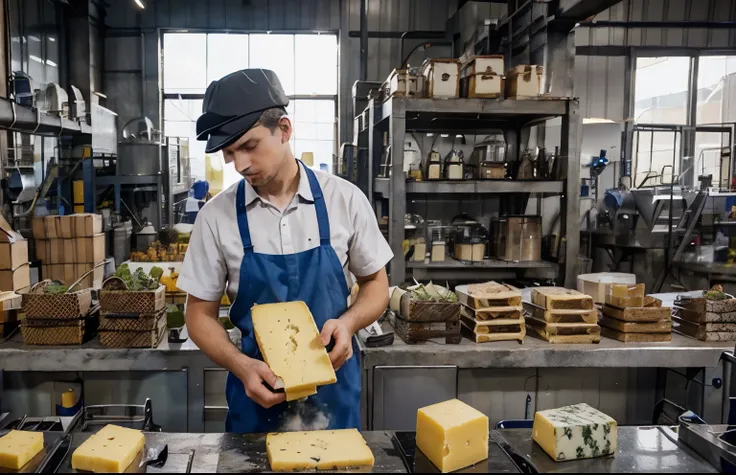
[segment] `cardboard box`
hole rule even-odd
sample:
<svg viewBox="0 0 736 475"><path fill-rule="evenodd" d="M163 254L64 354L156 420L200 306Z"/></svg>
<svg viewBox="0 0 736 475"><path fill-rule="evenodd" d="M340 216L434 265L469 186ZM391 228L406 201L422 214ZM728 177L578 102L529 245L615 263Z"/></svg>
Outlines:
<svg viewBox="0 0 736 475"><path fill-rule="evenodd" d="M76 271L76 264L63 264L63 275L64 277L62 281L65 285L70 285L75 282L78 278Z"/></svg>
<svg viewBox="0 0 736 475"><path fill-rule="evenodd" d="M66 239L70 239L75 237L75 220L74 216L59 216L59 229L60 237Z"/></svg>
<svg viewBox="0 0 736 475"><path fill-rule="evenodd" d="M5 291L17 291L30 286L30 267L27 263L14 270L4 270L0 271L0 290Z"/></svg>
<svg viewBox="0 0 736 475"><path fill-rule="evenodd" d="M76 290L90 288L94 288L98 289L102 287L102 283L104 278L104 265L102 265L95 267L96 263L82 263L80 264L76 264L75 269L77 276L75 280L81 278L86 272L92 271L88 276L83 279L79 286L74 289Z"/></svg>
<svg viewBox="0 0 736 475"><path fill-rule="evenodd" d="M61 239L63 253L62 256L62 263L69 264L73 264L78 262L77 257L77 252L76 239Z"/></svg>
<svg viewBox="0 0 736 475"><path fill-rule="evenodd" d="M101 233L92 237L79 237L75 239L76 247L76 263L97 263L103 261L106 256L106 247L105 234Z"/></svg>
<svg viewBox="0 0 736 475"><path fill-rule="evenodd" d="M28 252L28 242L25 240L21 240L14 242L0 242L0 270L14 270L23 265L28 264L29 259Z"/></svg>
<svg viewBox="0 0 736 475"><path fill-rule="evenodd" d="M60 225L60 221L59 216L45 216L44 219L44 223L45 237L49 239L55 239L59 238L61 234Z"/></svg>
<svg viewBox="0 0 736 475"><path fill-rule="evenodd" d="M28 242L18 233L13 230L5 218L0 213L0 270L14 270L24 265L28 265ZM14 289L0 289L1 290L16 290Z"/></svg>
<svg viewBox="0 0 736 475"><path fill-rule="evenodd" d="M36 239L46 239L45 226L44 221L45 217L34 217L32 221L32 227L33 237Z"/></svg>
<svg viewBox="0 0 736 475"><path fill-rule="evenodd" d="M60 239L52 239L47 241L48 245L48 256L49 256L47 264L64 264L64 259L63 255L64 251L63 246L63 241Z"/></svg>
<svg viewBox="0 0 736 475"><path fill-rule="evenodd" d="M89 214L81 214L73 215L75 226L75 237L92 237L102 232L102 215Z"/></svg>
<svg viewBox="0 0 736 475"><path fill-rule="evenodd" d="M44 264L48 264L50 259L50 246L48 240L41 239L35 238L35 259L40 260Z"/></svg>

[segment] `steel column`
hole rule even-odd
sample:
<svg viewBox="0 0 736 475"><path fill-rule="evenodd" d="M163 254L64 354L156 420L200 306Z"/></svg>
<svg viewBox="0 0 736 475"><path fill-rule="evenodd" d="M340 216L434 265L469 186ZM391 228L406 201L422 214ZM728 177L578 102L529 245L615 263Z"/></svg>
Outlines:
<svg viewBox="0 0 736 475"><path fill-rule="evenodd" d="M84 208L85 213L96 213L96 196L95 189L96 191L95 175L94 162L92 158L84 158L82 166L83 164Z"/></svg>
<svg viewBox="0 0 736 475"><path fill-rule="evenodd" d="M366 81L368 76L368 32L367 17L368 13L367 0L360 0L360 81ZM353 111L355 115L358 111Z"/></svg>
<svg viewBox="0 0 736 475"><path fill-rule="evenodd" d="M391 175L389 183L390 204L389 213L389 243L394 254L394 262L398 262L398 266L392 263L390 270L390 279L391 285L398 285L404 282L406 277L406 269L404 261L402 243L404 239L404 223L406 212L406 183L403 170L403 155L406 125L406 116L404 100L390 100L383 106L390 105L391 109L389 121L389 143L391 147Z"/></svg>
<svg viewBox="0 0 736 475"><path fill-rule="evenodd" d="M580 172L579 129L581 125L581 119L579 115L579 104L577 100L570 100L568 104L568 112L562 119L561 144L560 152L563 159L566 180L565 187L565 194L561 202L561 209L566 210L562 218L561 227L566 241L564 258L565 262L564 285L568 288L576 288L577 268L580 240L579 198L580 194Z"/></svg>

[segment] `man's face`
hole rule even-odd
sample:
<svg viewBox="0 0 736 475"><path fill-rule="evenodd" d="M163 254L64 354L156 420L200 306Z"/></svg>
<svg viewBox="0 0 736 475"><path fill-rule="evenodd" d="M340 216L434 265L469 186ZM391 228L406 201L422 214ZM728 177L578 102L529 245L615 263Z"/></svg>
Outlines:
<svg viewBox="0 0 736 475"><path fill-rule="evenodd" d="M273 132L266 127L259 125L255 126L234 143L222 150L226 163L233 163L237 171L254 187L264 186L274 179L287 157L289 149L289 140L291 133L291 124L289 119L284 116Z"/></svg>

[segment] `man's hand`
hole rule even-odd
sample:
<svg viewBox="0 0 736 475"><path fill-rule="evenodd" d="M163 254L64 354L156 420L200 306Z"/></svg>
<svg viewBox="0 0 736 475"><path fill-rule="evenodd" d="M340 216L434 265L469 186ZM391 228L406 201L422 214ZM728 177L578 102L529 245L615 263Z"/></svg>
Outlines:
<svg viewBox="0 0 736 475"><path fill-rule="evenodd" d="M321 334L321 339L324 346L328 345L331 339L334 339L334 347L329 354L332 363L335 370L337 370L341 367L353 356L352 343L353 334L346 322L338 319L332 319L325 322Z"/></svg>
<svg viewBox="0 0 736 475"><path fill-rule="evenodd" d="M241 380L244 386L246 394L249 398L261 406L267 409L272 407L285 401L286 397L285 393L274 393L262 384L265 382L275 389L278 378L263 361L257 360L243 355L243 359L237 363L238 368L236 373L237 377Z"/></svg>

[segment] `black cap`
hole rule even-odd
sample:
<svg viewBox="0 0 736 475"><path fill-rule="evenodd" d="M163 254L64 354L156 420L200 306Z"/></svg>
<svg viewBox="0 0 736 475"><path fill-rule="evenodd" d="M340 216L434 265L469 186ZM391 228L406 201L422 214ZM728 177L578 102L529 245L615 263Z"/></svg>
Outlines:
<svg viewBox="0 0 736 475"><path fill-rule="evenodd" d="M285 108L289 101L276 74L272 70L258 69L245 69L230 74L210 84L206 91L203 103L202 114L198 119L196 124L197 140L207 141L205 153L216 152L233 143L255 124L265 110L273 108Z"/></svg>

